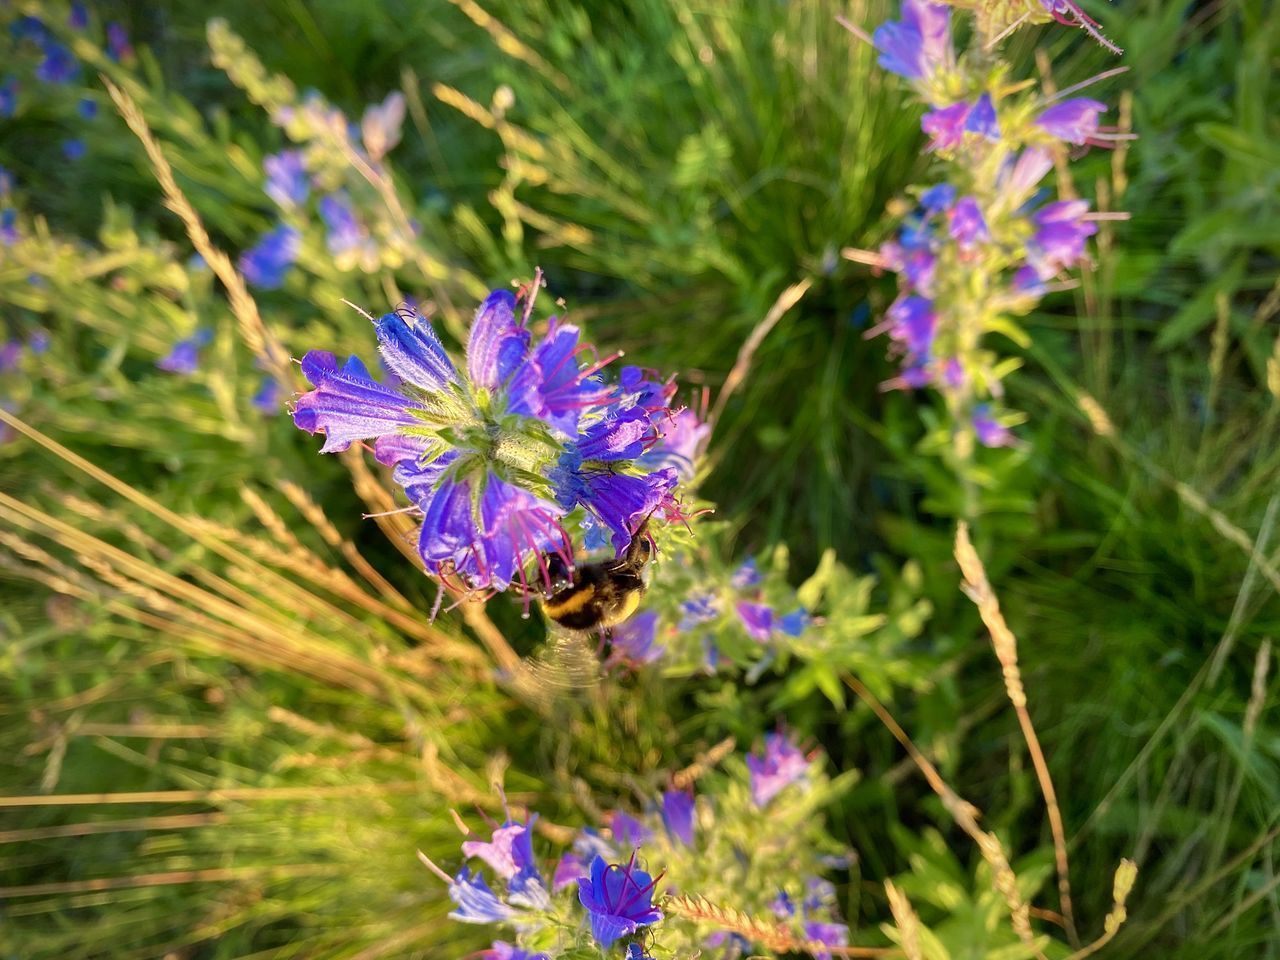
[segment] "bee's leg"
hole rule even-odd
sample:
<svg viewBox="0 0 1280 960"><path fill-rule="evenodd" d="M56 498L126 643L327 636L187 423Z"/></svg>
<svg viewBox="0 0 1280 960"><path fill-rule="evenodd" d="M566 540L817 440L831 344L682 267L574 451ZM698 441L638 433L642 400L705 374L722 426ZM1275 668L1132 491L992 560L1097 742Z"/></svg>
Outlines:
<svg viewBox="0 0 1280 960"><path fill-rule="evenodd" d="M606 627L601 627L599 633L599 640L597 650L597 654L602 661L607 660L612 651L612 632L610 628Z"/></svg>

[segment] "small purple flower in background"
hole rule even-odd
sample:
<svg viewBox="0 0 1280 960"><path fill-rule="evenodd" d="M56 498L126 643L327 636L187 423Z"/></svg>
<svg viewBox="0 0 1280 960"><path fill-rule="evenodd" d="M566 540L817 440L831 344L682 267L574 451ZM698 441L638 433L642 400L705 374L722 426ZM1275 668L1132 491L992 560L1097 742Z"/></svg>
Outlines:
<svg viewBox="0 0 1280 960"><path fill-rule="evenodd" d="M63 44L50 36L46 36L41 45L45 56L36 71L36 77L43 82L58 85L69 83L77 79L80 74L80 65L71 50Z"/></svg>
<svg viewBox="0 0 1280 960"><path fill-rule="evenodd" d="M1030 198L1036 187L1053 166L1053 159L1049 151L1041 147L1030 147L1022 151L1015 162L1010 160L1002 170L996 185L1003 208L1010 210L1017 210Z"/></svg>
<svg viewBox="0 0 1280 960"><path fill-rule="evenodd" d="M774 624L774 613L773 608L765 604L742 601L737 603L736 608L739 618L749 636L761 643L765 643L771 638Z"/></svg>
<svg viewBox="0 0 1280 960"><path fill-rule="evenodd" d="M1039 115L1034 123L1052 137L1077 145L1084 145L1098 132L1098 116L1107 110L1107 106L1099 101L1086 98L1073 98L1051 106Z"/></svg>
<svg viewBox="0 0 1280 960"><path fill-rule="evenodd" d="M948 183L941 183L935 185L924 192L920 198L920 205L927 212L932 214L943 213L950 209L955 202L957 192L955 187Z"/></svg>
<svg viewBox="0 0 1280 960"><path fill-rule="evenodd" d="M660 435L657 443L641 456L641 461L652 468L673 467L682 483L692 481L696 473L696 463L705 449L711 433L711 425L701 421L692 410L686 408L677 412L669 419L658 424Z"/></svg>
<svg viewBox="0 0 1280 960"><path fill-rule="evenodd" d="M589 876L579 880L579 902L589 911L592 936L602 948L607 949L620 938L634 933L638 928L661 921L663 913L653 906L652 898L658 879L636 866L634 852L626 865L609 864L599 855L592 861Z"/></svg>
<svg viewBox="0 0 1280 960"><path fill-rule="evenodd" d="M777 619L777 629L782 633L792 637L800 637L815 621L804 608L797 609Z"/></svg>
<svg viewBox="0 0 1280 960"><path fill-rule="evenodd" d="M965 132L981 136L989 140L998 141L1001 135L994 103L988 93L983 93L978 99L970 111L964 125Z"/></svg>
<svg viewBox="0 0 1280 960"><path fill-rule="evenodd" d="M711 593L693 595L681 603L682 616L677 626L677 631L686 632L701 624L716 619L719 615L719 608L715 594Z"/></svg>
<svg viewBox="0 0 1280 960"><path fill-rule="evenodd" d="M809 921L804 924L804 933L807 940L810 944L828 947L844 947L848 945L849 939L849 928L845 924L829 922ZM831 954L830 949L824 950L819 948L813 951L813 955L820 960L830 960Z"/></svg>
<svg viewBox="0 0 1280 960"><path fill-rule="evenodd" d="M784 890L780 889L774 899L770 904L770 908L776 917L783 919L795 916L796 908L794 902L788 893Z"/></svg>
<svg viewBox="0 0 1280 960"><path fill-rule="evenodd" d="M500 900L488 886L481 875L477 873L473 878L465 865L449 886L448 893L457 908L447 916L461 922L483 924L504 922L519 916L518 912Z"/></svg>
<svg viewBox="0 0 1280 960"><path fill-rule="evenodd" d="M921 121L922 131L932 138L928 146L928 150L941 150L954 149L962 144L966 123L970 109L967 103L961 102L947 107L935 109L924 114Z"/></svg>
<svg viewBox="0 0 1280 960"><path fill-rule="evenodd" d="M67 160L73 162L77 161L83 158L87 152L87 146L84 140L79 138L69 138L63 140L61 144L62 153Z"/></svg>
<svg viewBox="0 0 1280 960"><path fill-rule="evenodd" d="M962 251L971 251L976 245L990 241L990 236L985 219L976 199L970 195L959 199L949 214L950 225L948 230Z"/></svg>
<svg viewBox="0 0 1280 960"><path fill-rule="evenodd" d="M936 334L937 316L931 301L919 296L899 297L887 311L886 322L867 333L876 334L887 327L891 338L905 352L905 362L910 366L918 366L928 361L932 354L934 338Z"/></svg>
<svg viewBox="0 0 1280 960"><path fill-rule="evenodd" d="M239 262L239 268L249 284L263 290L279 289L283 284L285 275L296 260L300 244L300 233L288 225L281 225L262 236L256 245L241 255Z"/></svg>
<svg viewBox="0 0 1280 960"><path fill-rule="evenodd" d="M759 571L754 557L750 557L735 570L731 578L730 584L736 591L748 590L760 584L763 578Z"/></svg>
<svg viewBox="0 0 1280 960"><path fill-rule="evenodd" d="M17 369L21 360L23 352L23 344L15 339L0 345L0 373L8 372Z"/></svg>
<svg viewBox="0 0 1280 960"><path fill-rule="evenodd" d="M265 415L272 415L278 413L282 408L282 399L283 389L274 377L268 375L263 377L259 388L251 402L254 408Z"/></svg>
<svg viewBox="0 0 1280 960"><path fill-rule="evenodd" d="M514 945L501 941L495 941L488 950L481 951L478 955L483 960L549 960L548 953L532 953Z"/></svg>
<svg viewBox="0 0 1280 960"><path fill-rule="evenodd" d="M265 193L282 208L289 208L304 203L308 198L310 186L302 152L297 150L287 150L264 157L263 165L266 176Z"/></svg>
<svg viewBox="0 0 1280 960"><path fill-rule="evenodd" d="M988 447L997 447L1010 445L1013 441L1013 436L1010 430L1001 424L993 417L990 406L986 404L981 404L974 408L972 420L974 430L979 442Z"/></svg>
<svg viewBox="0 0 1280 960"><path fill-rule="evenodd" d="M665 646L656 645L656 637L658 614L652 610L632 616L632 617L611 629L612 654L609 659L635 666L651 663L659 659L665 651Z"/></svg>
<svg viewBox="0 0 1280 960"><path fill-rule="evenodd" d="M128 32L123 25L117 22L111 22L107 24L106 31L108 54L113 61L122 62L132 59L134 55L134 51L129 39Z"/></svg>
<svg viewBox="0 0 1280 960"><path fill-rule="evenodd" d="M663 794L661 813L665 827L670 834L686 846L693 845L695 825L695 802L693 794L686 790L668 790Z"/></svg>
<svg viewBox="0 0 1280 960"><path fill-rule="evenodd" d="M751 944L746 938L736 932L722 931L716 931L706 936L703 942L705 947L713 949L724 947L719 956L724 960L736 960L740 957L748 956L752 953Z"/></svg>
<svg viewBox="0 0 1280 960"><path fill-rule="evenodd" d="M386 97L382 103L367 107L361 121L361 136L366 150L371 158L376 161L380 159L400 142L405 114L405 96L398 92L393 92Z"/></svg>
<svg viewBox="0 0 1280 960"><path fill-rule="evenodd" d="M90 120L96 117L98 112L98 105L97 101L90 97L86 96L79 99L77 106L77 112L83 119Z"/></svg>
<svg viewBox="0 0 1280 960"><path fill-rule="evenodd" d="M531 827L536 815L527 824L517 823L509 820L494 830L490 841L465 841L461 846L463 856L479 858L489 865L500 879L508 881L520 871L534 864Z"/></svg>
<svg viewBox="0 0 1280 960"><path fill-rule="evenodd" d="M746 759L750 775L752 797L757 806L764 807L779 793L789 785L807 777L809 764L803 753L791 740L789 736L783 733L766 734L762 755L749 754Z"/></svg>
<svg viewBox="0 0 1280 960"><path fill-rule="evenodd" d="M367 232L356 216L345 193L323 196L319 202L319 211L327 229L326 243L331 254L339 256L353 252L362 247L368 238Z"/></svg>
<svg viewBox="0 0 1280 960"><path fill-rule="evenodd" d="M16 113L18 85L16 78L8 76L0 84L0 118L10 118Z"/></svg>
<svg viewBox="0 0 1280 960"><path fill-rule="evenodd" d="M888 21L876 29L873 35L874 45L880 54L879 63L883 68L909 79L927 78L952 59L949 28L950 11L948 7L919 0L903 0L901 21Z"/></svg>
<svg viewBox="0 0 1280 960"><path fill-rule="evenodd" d="M0 210L0 245L9 246L17 242L20 238L16 225L16 209L9 207Z"/></svg>
<svg viewBox="0 0 1280 960"><path fill-rule="evenodd" d="M610 818L610 830L614 840L622 849L639 847L643 845L650 839L652 834L647 827L637 819L622 811L614 811Z"/></svg>
<svg viewBox="0 0 1280 960"><path fill-rule="evenodd" d="M71 5L68 17L68 26L75 31L83 31L88 27L89 21L89 12L86 4L80 0L76 0Z"/></svg>
<svg viewBox="0 0 1280 960"><path fill-rule="evenodd" d="M42 328L37 328L28 336L28 347L33 355L41 355L45 353L49 350L51 343L51 339L48 331Z"/></svg>
<svg viewBox="0 0 1280 960"><path fill-rule="evenodd" d="M163 371L184 375L192 375L198 370L200 349L209 343L212 338L212 332L207 329L201 329L191 336L175 343L168 355L156 361L156 366Z"/></svg>

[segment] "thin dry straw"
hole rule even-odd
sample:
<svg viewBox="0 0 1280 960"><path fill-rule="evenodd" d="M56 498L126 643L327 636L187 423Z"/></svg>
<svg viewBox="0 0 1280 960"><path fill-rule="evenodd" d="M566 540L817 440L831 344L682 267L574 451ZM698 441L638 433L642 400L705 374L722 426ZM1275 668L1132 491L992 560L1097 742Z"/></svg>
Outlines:
<svg viewBox="0 0 1280 960"><path fill-rule="evenodd" d="M994 887L1004 900L1009 910L1014 931L1033 956L1045 960L1030 925L1030 910L1017 889L1017 878L1011 867L1002 845L996 835L982 830L978 822L980 811L962 798L944 781L935 767L921 752L889 712L861 681L849 674L844 674L841 679L866 703L904 748L957 824L977 845L982 856L992 868Z"/></svg>
<svg viewBox="0 0 1280 960"><path fill-rule="evenodd" d="M980 616L990 634L994 650L1001 666L1008 697L1016 713L1045 801L1053 839L1061 907L1065 927L1073 946L1079 943L1071 899L1066 836L1052 778L1027 708L1027 700L1019 668L1016 637L1008 627L986 575L985 569L970 541L967 522L961 521L958 525L955 544L955 556L964 578L962 589L978 608Z"/></svg>

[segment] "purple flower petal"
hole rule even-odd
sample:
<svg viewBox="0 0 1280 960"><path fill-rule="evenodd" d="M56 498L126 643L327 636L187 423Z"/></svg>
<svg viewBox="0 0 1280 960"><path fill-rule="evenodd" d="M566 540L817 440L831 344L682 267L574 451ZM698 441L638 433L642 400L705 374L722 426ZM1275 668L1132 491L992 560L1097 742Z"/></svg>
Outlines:
<svg viewBox="0 0 1280 960"><path fill-rule="evenodd" d="M961 102L947 107L935 109L925 113L921 121L922 131L932 138L928 150L952 149L963 143L963 135L970 108L967 103Z"/></svg>
<svg viewBox="0 0 1280 960"><path fill-rule="evenodd" d="M412 326L400 313L388 313L375 322L375 329L383 362L390 371L400 378L423 390L434 393L444 391L447 385L456 381L457 375L449 358L429 321L414 313Z"/></svg>
<svg viewBox="0 0 1280 960"><path fill-rule="evenodd" d="M346 450L352 442L377 437L418 422L410 412L411 402L395 391L373 380L362 362L353 355L340 370L335 355L326 351L309 351L302 360L302 372L315 389L298 398L293 415L295 425L312 433L325 433L325 442L320 452L328 453Z"/></svg>
<svg viewBox="0 0 1280 960"><path fill-rule="evenodd" d="M1061 140L1078 145L1083 145L1097 132L1099 114L1106 111L1107 107L1104 103L1086 98L1073 98L1053 105L1040 114L1034 123L1048 134Z"/></svg>
<svg viewBox="0 0 1280 960"><path fill-rule="evenodd" d="M510 291L496 289L479 307L472 326L467 348L467 365L469 379L473 385L494 391L504 386L526 356L531 333L516 321L514 310L516 298Z"/></svg>
<svg viewBox="0 0 1280 960"><path fill-rule="evenodd" d="M988 93L983 93L971 109L965 122L964 129L967 133L972 133L993 141L999 140L1001 136L993 100Z"/></svg>

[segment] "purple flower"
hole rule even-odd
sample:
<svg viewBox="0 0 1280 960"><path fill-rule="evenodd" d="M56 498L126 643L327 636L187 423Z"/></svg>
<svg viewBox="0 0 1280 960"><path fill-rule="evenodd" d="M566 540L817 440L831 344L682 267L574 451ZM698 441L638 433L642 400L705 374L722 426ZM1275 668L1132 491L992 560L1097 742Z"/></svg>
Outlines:
<svg viewBox="0 0 1280 960"><path fill-rule="evenodd" d="M209 343L213 333L207 329L200 329L189 338L180 340L173 345L169 354L155 362L158 368L167 372L184 375L194 374L198 369L200 349Z"/></svg>
<svg viewBox="0 0 1280 960"><path fill-rule="evenodd" d="M33 355L41 355L45 353L49 350L51 343L51 339L48 331L42 328L36 328L30 335L28 339L28 346Z"/></svg>
<svg viewBox="0 0 1280 960"><path fill-rule="evenodd" d="M1015 210L1023 204L1038 184L1053 166L1052 155L1043 147L1031 147L1024 150L1014 162L1002 169L997 184L1005 209Z"/></svg>
<svg viewBox="0 0 1280 960"><path fill-rule="evenodd" d="M762 755L749 754L746 759L750 775L752 796L757 806L764 807L779 793L789 785L803 779L807 774L809 764L802 751L783 733L766 734Z"/></svg>
<svg viewBox="0 0 1280 960"><path fill-rule="evenodd" d="M950 223L949 230L951 236L957 243L961 250L968 251L978 244L990 241L990 236L985 219L976 199L971 196L965 196L959 200L949 214Z"/></svg>
<svg viewBox="0 0 1280 960"><path fill-rule="evenodd" d="M326 243L331 255L340 256L361 249L368 237L367 232L356 216L345 193L340 193L322 197L319 203L319 211L327 229Z"/></svg>
<svg viewBox="0 0 1280 960"><path fill-rule="evenodd" d="M82 31L87 28L89 21L89 13L86 4L80 0L76 0L71 5L68 20L68 26L73 30L78 31Z"/></svg>
<svg viewBox="0 0 1280 960"><path fill-rule="evenodd" d="M779 889L778 893L774 899L770 904L770 908L776 917L782 919L788 918L795 915L796 908L793 900L785 890Z"/></svg>
<svg viewBox="0 0 1280 960"><path fill-rule="evenodd" d="M960 102L947 107L935 109L925 113L921 121L922 131L932 138L927 149L931 150L952 149L959 146L963 141L963 134L970 109L968 103Z"/></svg>
<svg viewBox="0 0 1280 960"><path fill-rule="evenodd" d="M927 212L935 214L947 211L955 203L956 193L956 188L948 183L940 183L926 190L920 197L920 204Z"/></svg>
<svg viewBox="0 0 1280 960"><path fill-rule="evenodd" d="M98 106L97 101L90 97L85 96L79 99L77 106L77 111L83 119L90 120L96 117L98 112Z"/></svg>
<svg viewBox="0 0 1280 960"><path fill-rule="evenodd" d="M288 208L304 203L309 195L309 181L302 152L297 150L287 150L280 153L266 156L262 162L266 176L265 193L282 208Z"/></svg>
<svg viewBox="0 0 1280 960"><path fill-rule="evenodd" d="M828 947L843 947L848 945L849 937L849 929L845 924L826 922L809 921L804 924L804 932L806 939L810 944ZM813 951L813 955L820 960L830 960L831 951L818 948Z"/></svg>
<svg viewBox="0 0 1280 960"><path fill-rule="evenodd" d="M801 608L797 609L779 618L777 622L777 629L782 633L792 637L800 637L806 629L813 624L813 619L805 609Z"/></svg>
<svg viewBox="0 0 1280 960"><path fill-rule="evenodd" d="M418 549L429 571L440 578L459 573L470 588L504 590L518 579L526 589L524 569L531 559L548 552L567 553L567 539L559 522L565 511L488 471L479 484L447 477L437 479L438 473L429 470L426 480L420 485L424 492L433 481L438 486L417 503L424 514ZM412 497L415 489L407 482L406 490Z"/></svg>
<svg viewBox="0 0 1280 960"><path fill-rule="evenodd" d="M750 589L760 584L763 578L759 571L754 557L750 557L740 565L731 576L730 585L736 590L742 591Z"/></svg>
<svg viewBox="0 0 1280 960"><path fill-rule="evenodd" d="M255 246L240 256L239 267L249 285L266 290L280 289L284 282L284 276L297 258L300 244L300 234L293 228L283 224L263 235Z"/></svg>
<svg viewBox="0 0 1280 960"><path fill-rule="evenodd" d="M1064 200L1045 205L1031 218L1037 229L1028 246L1028 261L1042 280L1050 279L1062 270L1072 267L1084 257L1086 239L1098 232L1095 223L1081 219L1088 211L1088 202L1081 200Z"/></svg>
<svg viewBox="0 0 1280 960"><path fill-rule="evenodd" d="M582 350L577 327L560 323L553 317L547 334L515 371L505 373L503 383L509 377L510 411L543 419L560 432L571 435L577 432L581 413L593 406L606 403L611 392L594 378L606 361L580 368L576 358ZM523 352L528 344L529 332L515 323L510 294L500 291L506 296L492 305L490 320L499 324L499 340L509 351L518 348Z"/></svg>
<svg viewBox="0 0 1280 960"><path fill-rule="evenodd" d="M651 838L651 831L639 820L622 811L616 811L611 814L610 821L610 830L616 843L622 848L632 848L641 846Z"/></svg>
<svg viewBox="0 0 1280 960"><path fill-rule="evenodd" d="M530 331L517 321L514 311L517 299L509 290L494 290L477 310L471 329L466 352L468 378L473 385L494 392L504 386L525 358L531 337Z"/></svg>
<svg viewBox="0 0 1280 960"><path fill-rule="evenodd" d="M18 86L17 79L9 75L0 84L0 118L8 118L13 116L16 110Z"/></svg>
<svg viewBox="0 0 1280 960"><path fill-rule="evenodd" d="M9 246L17 242L20 238L16 225L16 216L17 212L14 208L8 207L0 210L0 245Z"/></svg>
<svg viewBox="0 0 1280 960"><path fill-rule="evenodd" d="M696 473L696 463L705 448L711 432L710 424L702 422L692 410L685 407L657 426L660 432L659 441L639 458L645 466L652 468L673 467L682 482L692 481Z"/></svg>
<svg viewBox="0 0 1280 960"><path fill-rule="evenodd" d="M80 73L80 65L70 49L51 36L46 36L41 44L44 56L36 71L36 77L43 82L59 85L72 82L78 78Z"/></svg>
<svg viewBox="0 0 1280 960"><path fill-rule="evenodd" d="M301 371L315 389L302 395L296 402L293 417L296 426L311 433L323 433L326 439L320 451L326 453L344 451L353 442L393 433L398 428L420 422L412 412L420 406L396 391L374 381L361 361L351 356L342 368L338 367L336 357L327 351L310 351L302 358Z"/></svg>
<svg viewBox="0 0 1280 960"><path fill-rule="evenodd" d="M553 891L558 891L586 876L587 870L583 859L576 853L569 851L564 853L553 871L552 884Z"/></svg>
<svg viewBox="0 0 1280 960"><path fill-rule="evenodd" d="M1036 125L1053 137L1077 145L1083 145L1098 131L1098 115L1106 111L1107 106L1099 101L1086 98L1074 98L1056 104L1045 110L1035 121Z"/></svg>
<svg viewBox="0 0 1280 960"><path fill-rule="evenodd" d="M74 162L83 158L88 150L84 140L79 138L68 138L61 141L61 149L64 156L68 161Z"/></svg>
<svg viewBox="0 0 1280 960"><path fill-rule="evenodd" d="M509 880L521 870L534 864L531 841L532 837L530 828L533 821L532 817L527 825L509 820L494 830L490 841L464 841L460 847L465 857L477 857L489 865L501 880Z"/></svg>
<svg viewBox="0 0 1280 960"><path fill-rule="evenodd" d="M887 312L890 337L904 348L908 361L912 366L930 357L936 332L937 316L930 300L917 296L908 296L897 299Z"/></svg>
<svg viewBox="0 0 1280 960"><path fill-rule="evenodd" d="M263 377L259 388L251 402L254 408L266 415L273 415L280 411L283 391L280 385L274 377L268 375Z"/></svg>
<svg viewBox="0 0 1280 960"><path fill-rule="evenodd" d="M470 874L468 868L464 866L448 889L449 897L456 905L456 909L447 915L451 918L461 922L482 924L503 922L518 917L517 911L501 901L488 886L481 875L477 873L473 878Z"/></svg>
<svg viewBox="0 0 1280 960"><path fill-rule="evenodd" d="M992 99L988 93L983 93L978 99L970 111L964 125L965 132L972 133L993 141L999 140L1001 135L998 124L996 111Z"/></svg>
<svg viewBox="0 0 1280 960"><path fill-rule="evenodd" d="M714 949L720 947L724 948L720 955L724 960L735 960L740 957L747 956L752 953L752 944L739 933L720 930L707 935L703 942L704 946Z"/></svg>
<svg viewBox="0 0 1280 960"><path fill-rule="evenodd" d="M119 62L131 59L134 55L134 51L129 39L126 28L118 22L109 22L106 28L106 33L108 52L112 60Z"/></svg>
<svg viewBox="0 0 1280 960"><path fill-rule="evenodd" d="M683 844L690 847L693 843L695 824L695 803L693 794L685 790L670 790L663 793L661 814L665 826L669 833Z"/></svg>
<svg viewBox="0 0 1280 960"><path fill-rule="evenodd" d="M989 405L983 404L975 407L973 411L972 422L975 433L980 443L988 447L996 447L1010 445L1013 441L1013 436L1009 429L1001 424L993 416Z"/></svg>
<svg viewBox="0 0 1280 960"><path fill-rule="evenodd" d="M609 864L599 855L591 863L590 876L579 880L579 902L589 911L592 936L602 948L607 949L620 938L634 933L638 928L652 924L662 919L664 915L652 905L653 892L658 880L636 866L634 852L626 865Z"/></svg>
<svg viewBox="0 0 1280 960"><path fill-rule="evenodd" d="M686 632L703 623L716 619L720 615L716 595L712 593L695 594L681 603L682 617L677 626L678 632Z"/></svg>
<svg viewBox="0 0 1280 960"><path fill-rule="evenodd" d="M651 610L637 615L612 628L611 633L612 653L610 659L619 661L634 666L651 663L659 659L665 651L665 647L656 645L656 629L659 615Z"/></svg>
<svg viewBox="0 0 1280 960"><path fill-rule="evenodd" d="M876 29L873 35L874 44L880 54L879 63L883 68L909 79L928 77L951 58L949 27L950 9L946 6L928 3L923 0L902 0L902 21L888 21Z"/></svg>
<svg viewBox="0 0 1280 960"><path fill-rule="evenodd" d="M771 638L774 621L774 612L772 607L764 604L742 601L736 604L736 610L741 621L749 636L761 643L765 643Z"/></svg>
<svg viewBox="0 0 1280 960"><path fill-rule="evenodd" d="M1015 291L1019 293L1037 297L1042 296L1045 291L1045 283L1040 277L1035 268L1029 265L1024 265L1015 272L1012 284Z"/></svg>
<svg viewBox="0 0 1280 960"><path fill-rule="evenodd" d="M484 960L549 960L549 955L543 952L532 953L514 945L501 941L495 941L488 950L482 951L477 955Z"/></svg>
<svg viewBox="0 0 1280 960"><path fill-rule="evenodd" d="M17 340L10 340L0 346L0 373L16 370L21 360L23 352L23 344Z"/></svg>

